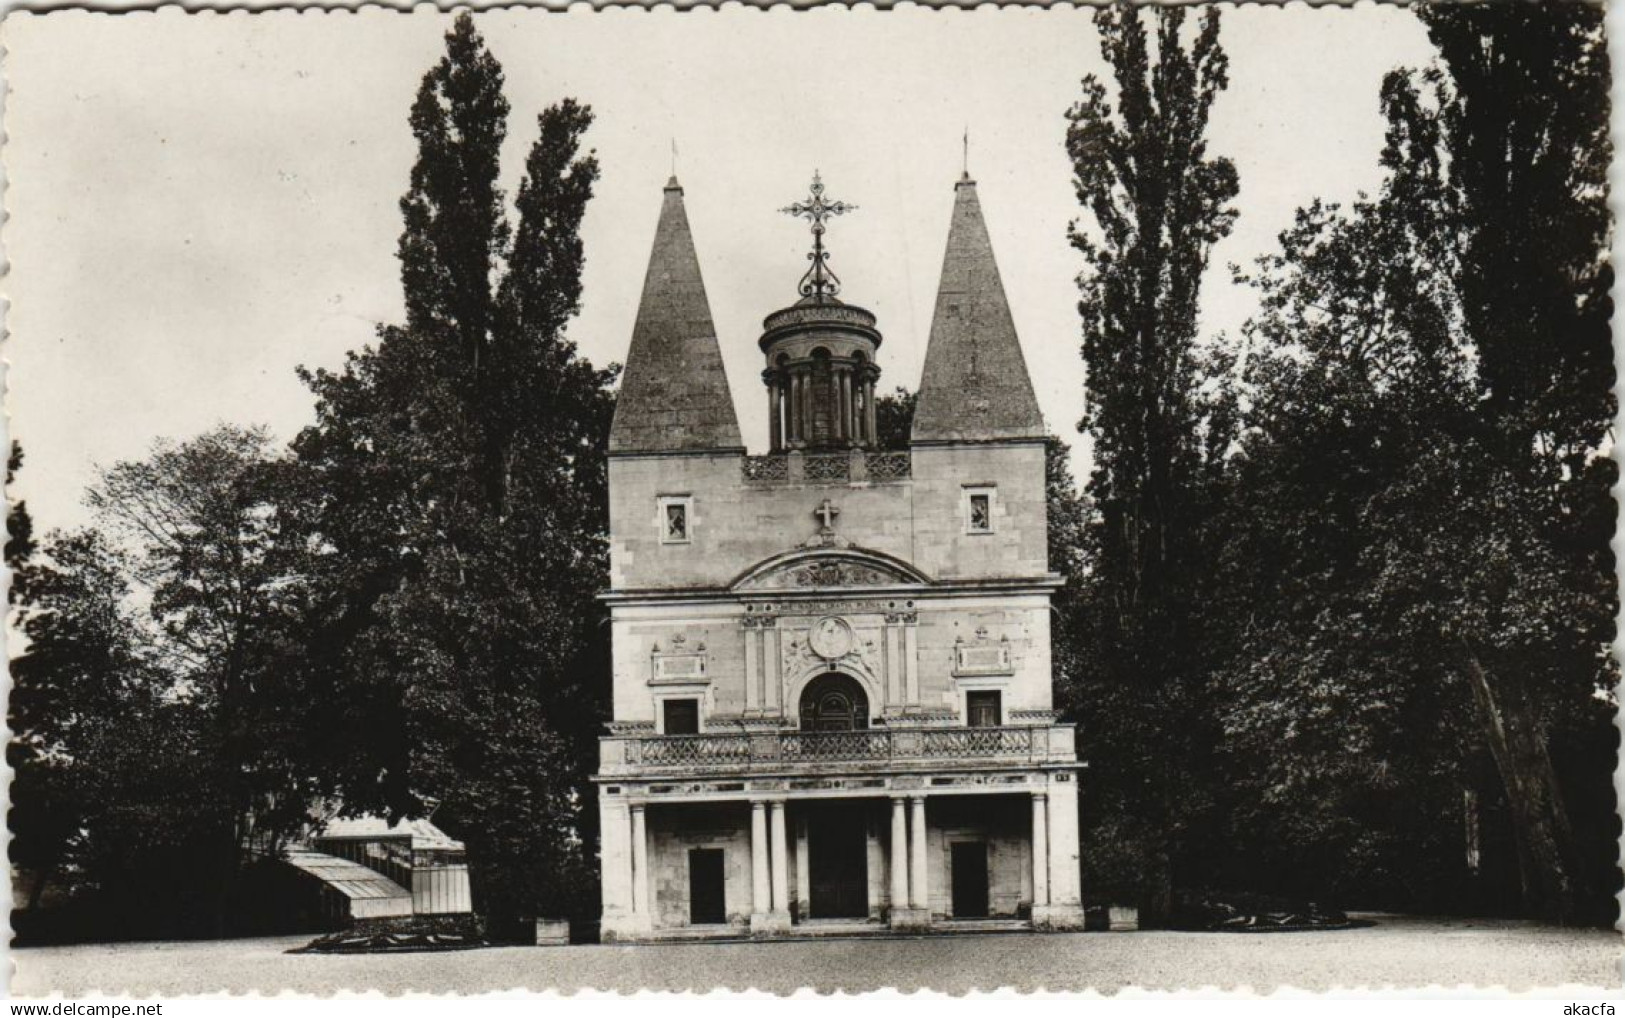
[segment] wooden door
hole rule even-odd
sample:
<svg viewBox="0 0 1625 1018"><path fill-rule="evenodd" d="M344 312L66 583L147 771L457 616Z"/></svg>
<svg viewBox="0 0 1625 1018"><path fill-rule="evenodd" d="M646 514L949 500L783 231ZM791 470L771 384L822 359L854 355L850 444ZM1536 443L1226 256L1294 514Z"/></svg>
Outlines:
<svg viewBox="0 0 1625 1018"><path fill-rule="evenodd" d="M985 918L989 911L989 879L987 843L977 841L951 843L952 915L956 918Z"/></svg>
<svg viewBox="0 0 1625 1018"><path fill-rule="evenodd" d="M726 914L724 888L724 855L722 850L697 848L689 850L689 896L691 925L726 923Z"/></svg>
<svg viewBox="0 0 1625 1018"><path fill-rule="evenodd" d="M848 808L819 811L809 819L808 834L810 914L812 918L859 918L868 916L867 885L867 845L865 824L860 812Z"/></svg>

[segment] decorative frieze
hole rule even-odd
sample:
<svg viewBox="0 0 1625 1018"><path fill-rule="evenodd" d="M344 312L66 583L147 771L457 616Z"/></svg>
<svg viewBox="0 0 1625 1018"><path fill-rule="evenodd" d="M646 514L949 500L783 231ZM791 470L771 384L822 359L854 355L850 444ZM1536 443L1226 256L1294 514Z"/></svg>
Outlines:
<svg viewBox="0 0 1625 1018"><path fill-rule="evenodd" d="M909 451L876 452L872 451L867 453L865 460L868 479L872 481L888 481L909 479L911 472L911 457Z"/></svg>
<svg viewBox="0 0 1625 1018"><path fill-rule="evenodd" d="M1007 712L1007 716L1010 724L1033 725L1045 725L1052 724L1060 719L1061 711L1053 709L1014 709Z"/></svg>
<svg viewBox="0 0 1625 1018"><path fill-rule="evenodd" d="M788 459L785 455L742 456L742 469L745 480L758 483L787 481L789 477Z"/></svg>
<svg viewBox="0 0 1625 1018"><path fill-rule="evenodd" d="M850 456L844 453L827 455L808 455L805 460L804 477L808 482L847 482L850 478Z"/></svg>
<svg viewBox="0 0 1625 1018"><path fill-rule="evenodd" d="M772 779L659 781L647 784L611 785L604 788L606 794L627 797L636 801L644 797L694 797L762 800L756 797L767 794L777 799L798 797L824 798L830 795L867 795L909 793L913 795L946 789L997 791L1047 787L1048 783L1070 781L1069 773L1026 770L985 772L977 771L858 776L824 775Z"/></svg>
<svg viewBox="0 0 1625 1018"><path fill-rule="evenodd" d="M799 558L766 570L742 582L738 589L744 591L767 590L803 590L811 588L914 585L919 582L917 578L883 563L854 554L843 554L839 549L811 558Z"/></svg>
<svg viewBox="0 0 1625 1018"><path fill-rule="evenodd" d="M746 617L767 620L786 615L861 614L876 614L897 613L914 614L915 601L911 599L863 598L825 598L779 602L748 601L745 605ZM769 625L771 621L763 621L758 624Z"/></svg>

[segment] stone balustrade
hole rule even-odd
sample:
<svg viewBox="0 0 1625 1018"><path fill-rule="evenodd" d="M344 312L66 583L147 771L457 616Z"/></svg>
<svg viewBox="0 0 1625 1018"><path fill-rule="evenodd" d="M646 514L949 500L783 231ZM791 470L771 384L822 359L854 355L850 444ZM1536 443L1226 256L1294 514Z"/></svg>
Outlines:
<svg viewBox="0 0 1625 1018"><path fill-rule="evenodd" d="M1072 763L1076 760L1074 726L1068 725L880 729L838 732L767 731L723 732L675 736L643 735L613 735L601 738L601 776L626 776L660 773L708 774L774 767L792 771L805 766L817 770L834 763L846 768L895 770L899 764L910 768L994 764Z"/></svg>

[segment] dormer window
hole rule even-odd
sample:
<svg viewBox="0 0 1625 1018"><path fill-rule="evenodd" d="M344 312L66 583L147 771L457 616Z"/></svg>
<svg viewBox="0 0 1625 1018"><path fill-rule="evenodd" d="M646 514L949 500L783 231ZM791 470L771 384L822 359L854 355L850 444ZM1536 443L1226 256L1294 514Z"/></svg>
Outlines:
<svg viewBox="0 0 1625 1018"><path fill-rule="evenodd" d="M990 485L967 486L964 490L963 512L965 523L965 533L970 534L988 534L994 532L994 507L996 488Z"/></svg>
<svg viewBox="0 0 1625 1018"><path fill-rule="evenodd" d="M659 522L662 544L686 544L691 542L692 516L692 496L682 495L680 496L661 496L659 500Z"/></svg>

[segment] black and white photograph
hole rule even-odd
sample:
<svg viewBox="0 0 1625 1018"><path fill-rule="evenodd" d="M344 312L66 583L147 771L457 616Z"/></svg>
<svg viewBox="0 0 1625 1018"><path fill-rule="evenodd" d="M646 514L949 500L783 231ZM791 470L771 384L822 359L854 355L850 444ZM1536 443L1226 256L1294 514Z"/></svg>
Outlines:
<svg viewBox="0 0 1625 1018"><path fill-rule="evenodd" d="M1445 994L1620 998L1615 398L1608 5L1588 0L1425 0L1416 4L936 4L9 10L2 23L7 486L10 996L43 1000L290 994L281 1010L338 994L689 993Z"/></svg>

